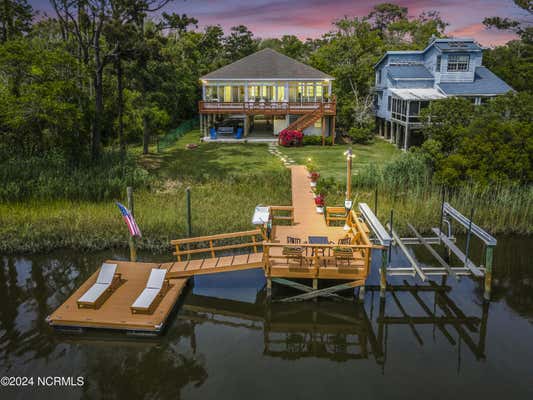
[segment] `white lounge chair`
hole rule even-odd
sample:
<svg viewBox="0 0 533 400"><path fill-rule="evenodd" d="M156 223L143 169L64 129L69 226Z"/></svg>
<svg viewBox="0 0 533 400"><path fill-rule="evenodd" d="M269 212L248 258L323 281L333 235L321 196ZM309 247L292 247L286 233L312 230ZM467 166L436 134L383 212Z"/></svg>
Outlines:
<svg viewBox="0 0 533 400"><path fill-rule="evenodd" d="M167 270L163 269L152 269L145 288L130 307L132 313L151 313L157 303L156 299L164 296L169 287L169 280L165 278Z"/></svg>
<svg viewBox="0 0 533 400"><path fill-rule="evenodd" d="M120 284L121 280L121 274L116 272L117 264L113 264L103 263L95 283L79 298L77 302L78 308L99 308L111 294Z"/></svg>

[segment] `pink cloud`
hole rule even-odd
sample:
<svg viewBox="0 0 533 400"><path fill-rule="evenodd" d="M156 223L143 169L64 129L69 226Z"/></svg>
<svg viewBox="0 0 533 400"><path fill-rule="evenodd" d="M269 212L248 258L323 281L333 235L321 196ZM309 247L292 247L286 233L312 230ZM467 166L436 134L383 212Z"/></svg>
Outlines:
<svg viewBox="0 0 533 400"><path fill-rule="evenodd" d="M449 36L460 37L473 37L481 43L488 46L503 45L509 41L517 38L517 35L511 32L501 31L486 28L482 23L474 23L448 32Z"/></svg>

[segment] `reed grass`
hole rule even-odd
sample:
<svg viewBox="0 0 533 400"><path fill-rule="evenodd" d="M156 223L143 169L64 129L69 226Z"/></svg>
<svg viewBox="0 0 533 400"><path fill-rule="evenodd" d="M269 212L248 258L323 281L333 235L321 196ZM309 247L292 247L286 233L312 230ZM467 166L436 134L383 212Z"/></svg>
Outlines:
<svg viewBox="0 0 533 400"><path fill-rule="evenodd" d="M34 200L21 203L0 203L0 253L37 252L60 248L92 250L127 246L128 230L120 217L118 209L112 201L98 202L59 200L46 202ZM254 207L259 204L290 205L290 178L287 169L279 172L269 174L268 184L264 181L258 181L253 177L244 178L238 181L226 181L196 184L191 183L192 229L194 236L252 229L251 221ZM182 183L175 186L151 191L135 192L135 215L143 235L137 244L139 249L158 251L170 251L170 240L186 236L185 188L189 184Z"/></svg>
<svg viewBox="0 0 533 400"><path fill-rule="evenodd" d="M408 167L409 172L402 173L400 168L395 170L396 175L386 174L391 165L385 165L382 169L371 164L352 179L354 202L366 202L374 210L377 190L377 202L378 216L382 222L390 219L390 211L394 210L394 226L403 234L407 234L406 225L408 221L424 233L430 233L432 227L438 227L440 223L440 216L443 188L432 183L429 174L412 165ZM512 234L529 235L533 234L533 187L508 183L489 186L479 186L471 183L452 190L446 189L445 200L468 217L474 208L474 222L493 234ZM345 185L335 181L329 181L326 201L327 205L343 205ZM457 231L465 231L459 225Z"/></svg>

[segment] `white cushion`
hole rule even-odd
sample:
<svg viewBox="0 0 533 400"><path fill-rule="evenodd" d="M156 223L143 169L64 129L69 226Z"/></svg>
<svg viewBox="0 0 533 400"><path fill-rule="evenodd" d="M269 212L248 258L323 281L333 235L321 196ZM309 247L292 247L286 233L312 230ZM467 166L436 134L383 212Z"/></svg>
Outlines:
<svg viewBox="0 0 533 400"><path fill-rule="evenodd" d="M141 294L140 294L132 305L132 307L137 308L149 308L157 296L160 293L160 289L145 288Z"/></svg>
<svg viewBox="0 0 533 400"><path fill-rule="evenodd" d="M117 268L117 264L111 264L103 263L96 281L96 283L103 284L111 284Z"/></svg>
<svg viewBox="0 0 533 400"><path fill-rule="evenodd" d="M156 289L160 290L163 286L167 270L163 269L152 269L147 283L146 288Z"/></svg>
<svg viewBox="0 0 533 400"><path fill-rule="evenodd" d="M104 284L96 283L80 297L78 301L83 302L92 303L96 302L101 295L107 290L110 285L108 284Z"/></svg>

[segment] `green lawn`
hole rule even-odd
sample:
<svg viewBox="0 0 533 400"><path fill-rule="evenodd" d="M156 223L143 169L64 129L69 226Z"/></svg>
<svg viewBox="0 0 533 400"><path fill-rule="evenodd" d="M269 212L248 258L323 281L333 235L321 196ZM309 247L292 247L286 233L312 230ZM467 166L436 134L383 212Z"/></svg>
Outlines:
<svg viewBox="0 0 533 400"><path fill-rule="evenodd" d="M158 154L152 154L145 156L140 156L140 163L151 172L164 179L173 179L199 181L203 181L211 179L223 179L229 177L249 176L258 173L262 174L266 173L283 171L283 166L280 160L272 156L268 151L268 144L236 144L200 143L200 134L197 129L186 134L177 141L175 145ZM200 146L193 150L188 150L185 146L190 143L196 143Z"/></svg>
<svg viewBox="0 0 533 400"><path fill-rule="evenodd" d="M164 179L180 179L191 180L222 179L229 176L241 176L253 173L266 173L280 171L283 167L280 160L268 153L268 146L264 144L237 144L199 143L200 134L197 129L186 134L172 146L159 154L151 154L147 156L140 156L140 162L151 172ZM332 146L309 146L290 148L279 147L280 151L291 158L297 163L305 165L310 157L324 177L332 177L338 180L345 180L346 164L343 153L348 149L349 145L336 145ZM355 156L353 163L354 174L362 167L369 164L382 164L402 154L395 146L378 138L372 145L351 145ZM199 148L190 151L184 147L189 143L195 143L200 144Z"/></svg>
<svg viewBox="0 0 533 400"><path fill-rule="evenodd" d="M317 167L322 176L335 178L337 180L345 180L346 174L346 160L343 154L350 146L346 145L337 145L333 146L310 146L287 148L280 148L283 153L291 158L297 163L305 165L309 157ZM351 146L355 156L353 159L353 168L355 174L359 168L369 164L382 164L402 154L402 152L393 145L377 138L374 143L369 145L360 145L356 144Z"/></svg>

